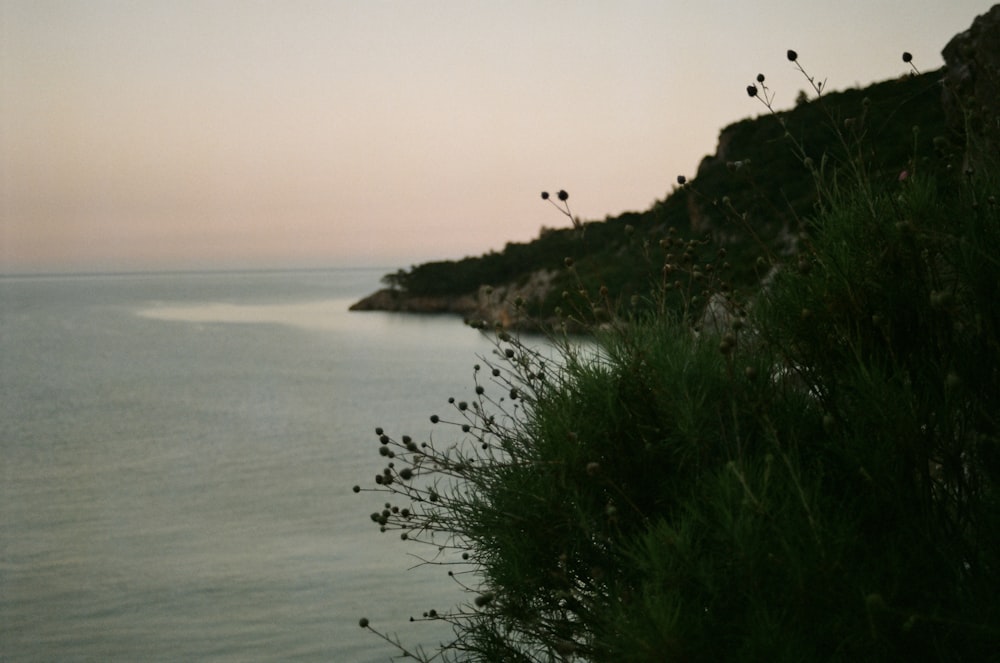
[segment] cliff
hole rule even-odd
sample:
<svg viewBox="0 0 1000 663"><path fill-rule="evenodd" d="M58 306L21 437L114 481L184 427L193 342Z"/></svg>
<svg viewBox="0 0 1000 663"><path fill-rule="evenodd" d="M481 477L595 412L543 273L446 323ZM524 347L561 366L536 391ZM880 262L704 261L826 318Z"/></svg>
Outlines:
<svg viewBox="0 0 1000 663"><path fill-rule="evenodd" d="M978 16L969 29L955 36L941 52L945 62L945 74L943 90L943 101L949 124L953 131L958 135L973 134L965 142L964 168L976 167L1000 148L1000 32L1000 3L982 15Z"/></svg>

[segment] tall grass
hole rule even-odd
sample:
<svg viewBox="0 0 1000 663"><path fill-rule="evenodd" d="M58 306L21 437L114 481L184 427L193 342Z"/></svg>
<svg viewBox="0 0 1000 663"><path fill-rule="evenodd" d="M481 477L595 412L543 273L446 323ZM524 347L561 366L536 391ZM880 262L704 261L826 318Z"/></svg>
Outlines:
<svg viewBox="0 0 1000 663"><path fill-rule="evenodd" d="M739 301L696 260L663 259L666 277L653 291L654 306L615 305L607 292L580 294L583 309L604 311L587 319L594 345L584 352L566 337L555 337L559 360L553 362L506 332L497 331L496 352L476 367L475 399L431 420L454 431L445 445L377 432L386 464L374 486L391 500L371 518L382 529L427 546L428 561L446 565L466 594L453 611L424 617L452 622L456 638L431 654L410 651L366 618L360 623L418 660L520 661L857 660L995 661L1000 648L1000 286L1000 171L995 163L969 173L941 167L912 170L903 178L877 178L866 168L863 135L845 134L833 171L816 174L822 203L801 228L796 254L769 258L770 279L754 296ZM719 301L723 314L709 325L703 316L705 301ZM694 252L701 245L669 236L663 241Z"/></svg>

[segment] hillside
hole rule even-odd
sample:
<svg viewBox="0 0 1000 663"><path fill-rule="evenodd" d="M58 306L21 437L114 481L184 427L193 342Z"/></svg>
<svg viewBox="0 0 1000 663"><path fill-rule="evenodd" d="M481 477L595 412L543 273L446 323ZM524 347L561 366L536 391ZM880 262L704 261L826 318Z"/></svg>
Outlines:
<svg viewBox="0 0 1000 663"><path fill-rule="evenodd" d="M542 228L537 239L526 243L508 243L502 250L460 260L429 262L384 276L386 288L356 303L351 309L456 313L470 320L530 327L555 322L559 316L601 316L601 307L650 306L649 291L664 279L662 264L677 258L711 279L723 290L753 288L766 273L770 257L794 253L799 235L808 230L810 218L817 212L817 181L836 182L837 171L864 155L873 183L897 181L901 172L932 167L942 152L957 152L962 141L949 132L942 100L941 70L918 75L906 75L864 88L825 94L779 114L768 113L732 124L721 131L715 153L703 159L695 176L673 190L648 210L585 223L580 228ZM697 291L685 287L686 299L697 298Z"/></svg>
<svg viewBox="0 0 1000 663"><path fill-rule="evenodd" d="M1000 62L999 4L945 48L946 71L828 96L779 116L736 123L723 131L717 153L703 162L696 177L648 211L543 236L490 257L435 267L442 278L467 272L455 292L475 287L479 268L521 256L539 294L556 287L562 312L543 294L530 306L591 334L586 345L554 332L542 352L534 339L496 329L494 353L480 357L467 388L428 418L436 432L416 438L377 428L380 473L357 493L376 492L370 517L380 532L406 540L418 559L445 567L458 595L454 607L425 611L423 619L450 623L455 637L427 655L412 650L366 616L357 623L416 661L630 662L693 661L996 661L1000 643L1000 314L996 294L1000 276L1000 163L996 76ZM405 302L427 265L388 278ZM771 94L760 77L747 92L768 104ZM427 301L449 302L446 288L440 287Z"/></svg>

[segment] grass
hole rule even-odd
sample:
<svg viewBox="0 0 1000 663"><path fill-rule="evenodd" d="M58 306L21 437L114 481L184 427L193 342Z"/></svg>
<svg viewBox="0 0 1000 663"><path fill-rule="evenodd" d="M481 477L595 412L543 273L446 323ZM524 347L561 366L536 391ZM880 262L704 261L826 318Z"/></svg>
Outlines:
<svg viewBox="0 0 1000 663"><path fill-rule="evenodd" d="M707 269L711 243L664 233L660 253L638 246L643 258L661 264L642 307L593 287L579 274L579 291L567 294L563 319L590 330L592 341L584 350L567 336L553 335L559 361L551 361L508 332L496 330L496 352L476 368L476 398L431 421L454 431L447 446L378 433L385 465L375 488L391 501L371 518L381 528L426 547L428 562L448 565L467 598L450 613L425 616L453 624L456 638L433 653L412 652L364 619L362 625L417 660L521 661L824 660L986 661L1000 652L1000 314L995 294L1000 278L1000 213L997 163L964 173L947 161L911 170L902 181L874 175L862 134L842 134L842 149L814 173L821 202L802 224L794 253L762 260L769 277L761 290L741 297L727 287L723 269ZM703 318L705 301L717 301L725 314L713 325Z"/></svg>

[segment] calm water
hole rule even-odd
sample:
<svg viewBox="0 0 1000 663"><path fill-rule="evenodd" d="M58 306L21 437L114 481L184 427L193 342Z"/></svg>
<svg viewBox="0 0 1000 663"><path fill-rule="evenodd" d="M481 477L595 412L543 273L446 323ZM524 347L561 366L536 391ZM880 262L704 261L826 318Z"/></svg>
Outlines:
<svg viewBox="0 0 1000 663"><path fill-rule="evenodd" d="M383 270L307 272L0 278L0 659L15 661L180 661L387 661L394 650L356 626L361 615L410 642L434 643L448 634L440 625L409 624L407 617L464 600L440 568L408 570L407 548L392 534L380 535L367 516L383 502L376 493L353 494L354 483L367 484L380 469L374 426L419 437L430 433L429 413L446 410L446 398L470 393L473 363L492 348L488 341L453 318L347 312L348 303L376 288Z"/></svg>

